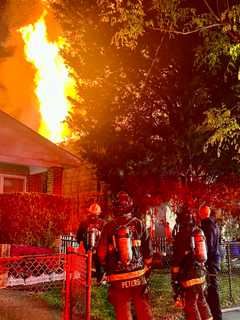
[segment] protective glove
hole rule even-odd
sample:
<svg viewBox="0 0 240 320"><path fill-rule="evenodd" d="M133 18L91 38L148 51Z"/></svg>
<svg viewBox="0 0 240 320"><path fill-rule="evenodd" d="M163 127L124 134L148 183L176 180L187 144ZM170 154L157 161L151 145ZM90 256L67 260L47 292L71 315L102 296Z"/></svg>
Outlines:
<svg viewBox="0 0 240 320"><path fill-rule="evenodd" d="M181 288L179 283L180 282L176 280L172 280L171 283L173 291L175 295L179 295L180 290Z"/></svg>
<svg viewBox="0 0 240 320"><path fill-rule="evenodd" d="M106 284L106 273L105 272L101 274L97 279L97 287L101 287L99 286Z"/></svg>
<svg viewBox="0 0 240 320"><path fill-rule="evenodd" d="M145 273L145 278L148 280L150 276L152 269L152 257L148 257L150 258L145 258L144 261L144 265L146 270Z"/></svg>
<svg viewBox="0 0 240 320"><path fill-rule="evenodd" d="M175 304L174 304L176 308L180 309L184 308L184 300L182 296L183 295L178 294L180 295L174 297Z"/></svg>
<svg viewBox="0 0 240 320"><path fill-rule="evenodd" d="M151 265L149 265L148 264L147 269L145 272L145 278L148 280L150 276L152 269Z"/></svg>

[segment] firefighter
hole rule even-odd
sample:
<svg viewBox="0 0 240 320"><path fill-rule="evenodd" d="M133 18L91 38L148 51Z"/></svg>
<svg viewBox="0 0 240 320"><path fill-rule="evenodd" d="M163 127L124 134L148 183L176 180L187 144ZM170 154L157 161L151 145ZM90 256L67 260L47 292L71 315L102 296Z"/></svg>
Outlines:
<svg viewBox="0 0 240 320"><path fill-rule="evenodd" d="M153 319L151 308L148 299L147 284L147 280L149 276L152 260L152 247L151 240L144 224L141 220L133 216L133 200L126 192L122 191L117 194L116 199L113 203L113 220L104 226L100 239L98 249L98 255L100 262L106 273L106 280L110 283L108 294L109 302L113 305L117 320L128 320L132 319L131 308L131 302L133 302L136 314L138 320L146 320Z"/></svg>
<svg viewBox="0 0 240 320"><path fill-rule="evenodd" d="M195 229L196 227L194 220L187 206L184 206L178 215L179 225L179 230L175 237L171 269L172 285L175 296L175 300L178 304L180 298L182 302L186 320L207 320L212 319L211 313L204 294L205 277L206 271L204 266L204 262L206 259L206 245L202 230ZM195 230L199 232L197 241L193 238ZM202 255L202 257L196 255L196 251L200 255ZM194 248L194 246L198 246L198 248Z"/></svg>
<svg viewBox="0 0 240 320"><path fill-rule="evenodd" d="M206 206L201 206L199 212L199 217L201 221L201 227L205 235L207 244L207 256L206 267L208 272L207 279L207 300L211 310L213 316L213 320L222 320L222 314L220 304L218 284L217 275L220 270L220 259L221 261L220 252L220 231L218 226L216 223L214 215L214 210L211 211L210 207Z"/></svg>
<svg viewBox="0 0 240 320"><path fill-rule="evenodd" d="M101 270L101 266L100 266L96 252L97 247L101 232L104 225L104 221L100 216L102 211L100 205L96 203L92 203L88 209L87 214L87 219L84 221L80 223L77 233L76 237L77 241L80 245L83 244L85 251L92 250L93 256L92 255L93 263L93 267L95 267L96 271L96 275L97 283L99 283L102 279L103 274Z"/></svg>

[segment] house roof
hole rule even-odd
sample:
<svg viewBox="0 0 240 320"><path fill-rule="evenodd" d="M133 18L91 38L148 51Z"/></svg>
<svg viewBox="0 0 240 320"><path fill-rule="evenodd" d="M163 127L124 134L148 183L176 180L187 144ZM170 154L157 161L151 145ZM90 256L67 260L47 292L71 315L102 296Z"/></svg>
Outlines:
<svg viewBox="0 0 240 320"><path fill-rule="evenodd" d="M45 167L45 168L58 166L63 167L75 167L81 165L81 160L76 156L48 140L39 134L4 112L0 110L0 162L25 165L30 166Z"/></svg>

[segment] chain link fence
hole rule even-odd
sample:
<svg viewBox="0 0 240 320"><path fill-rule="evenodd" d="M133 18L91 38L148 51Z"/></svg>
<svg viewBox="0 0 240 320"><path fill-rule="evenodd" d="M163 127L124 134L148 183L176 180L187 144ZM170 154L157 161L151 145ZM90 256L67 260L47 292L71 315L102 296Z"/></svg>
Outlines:
<svg viewBox="0 0 240 320"><path fill-rule="evenodd" d="M58 288L63 288L63 281L65 277L64 268L65 256L61 254L56 255L36 256L3 257L0 258L0 288L9 288L17 290L27 290L35 293L40 292L51 290Z"/></svg>
<svg viewBox="0 0 240 320"><path fill-rule="evenodd" d="M82 252L80 248L68 247L67 251L66 260L66 290L65 299L64 320L90 320L91 296L91 279L92 257L92 252L90 251L86 254Z"/></svg>
<svg viewBox="0 0 240 320"><path fill-rule="evenodd" d="M222 255L221 264L221 271L218 276L219 280L219 287L221 298L221 302L222 308L233 307L240 306L240 241L225 241L221 246L221 257Z"/></svg>
<svg viewBox="0 0 240 320"><path fill-rule="evenodd" d="M78 248L68 247L66 254L44 255L36 255L9 257L0 257L0 289L5 289L4 291L7 297L12 290L16 293L27 296L36 296L45 293L54 296L56 292L61 301L62 313L61 318L65 320L90 320L91 276L91 251L87 255Z"/></svg>
<svg viewBox="0 0 240 320"><path fill-rule="evenodd" d="M218 275L219 290L220 294L222 308L236 307L240 307L240 241L225 241L221 246L221 270ZM173 247L172 243L168 241L164 237L160 237L153 240L153 245L154 255L153 264L154 268L159 269L165 269L170 271L172 252Z"/></svg>
<svg viewBox="0 0 240 320"><path fill-rule="evenodd" d="M155 237L152 239L153 247L153 267L157 269L159 268L163 269L162 268L170 269L172 253L173 251L173 247L172 242L166 239L166 237Z"/></svg>
<svg viewBox="0 0 240 320"><path fill-rule="evenodd" d="M71 235L61 235L60 237L60 241L59 252L65 254L67 253L67 249L70 245L70 247L78 248L79 246L79 245L77 241L75 236L70 234Z"/></svg>
<svg viewBox="0 0 240 320"><path fill-rule="evenodd" d="M89 319L90 315L91 266L90 256L79 249L74 247L66 254L62 254L31 256L5 257L0 258L0 288L6 288L10 290L15 290L26 291L34 295L44 292L49 292L56 290L61 294L65 316L65 320L85 319ZM240 305L240 242L236 241L225 241L221 246L221 270L218 275L219 281L219 289L222 308L236 307ZM153 242L154 252L154 260L155 268L165 272L169 273L170 269L172 253L172 243L163 238L158 238ZM66 239L71 241L74 239Z"/></svg>

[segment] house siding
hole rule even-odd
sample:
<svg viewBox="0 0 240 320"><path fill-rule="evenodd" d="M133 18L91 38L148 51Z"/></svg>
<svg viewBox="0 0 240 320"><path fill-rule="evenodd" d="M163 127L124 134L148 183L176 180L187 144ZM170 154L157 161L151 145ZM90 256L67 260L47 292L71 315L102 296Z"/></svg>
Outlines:
<svg viewBox="0 0 240 320"><path fill-rule="evenodd" d="M23 176L27 178L27 185L26 192L38 192L52 194L61 195L74 198L81 199L81 207L84 207L84 204L90 193L94 193L98 192L98 184L95 172L95 169L91 166L84 163L81 167L65 169L61 167L56 167L50 168L45 172L38 173L34 174L30 174L30 169L24 166L0 163L0 174L13 175Z"/></svg>

